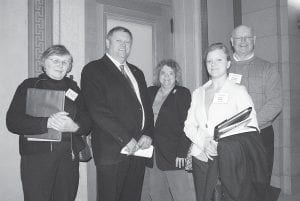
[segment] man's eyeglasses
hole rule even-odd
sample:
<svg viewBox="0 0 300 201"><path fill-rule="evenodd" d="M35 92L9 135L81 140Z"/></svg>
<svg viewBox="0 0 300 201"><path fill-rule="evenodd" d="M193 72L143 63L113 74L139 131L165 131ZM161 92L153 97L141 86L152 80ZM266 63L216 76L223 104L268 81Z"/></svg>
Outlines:
<svg viewBox="0 0 300 201"><path fill-rule="evenodd" d="M71 63L67 60L62 60L49 58L50 61L55 65L59 65L60 64L65 67L68 67L70 64Z"/></svg>
<svg viewBox="0 0 300 201"><path fill-rule="evenodd" d="M242 42L243 41L250 42L254 40L254 39L253 35L252 37L248 37L247 36L243 37L233 37L233 39L237 42Z"/></svg>

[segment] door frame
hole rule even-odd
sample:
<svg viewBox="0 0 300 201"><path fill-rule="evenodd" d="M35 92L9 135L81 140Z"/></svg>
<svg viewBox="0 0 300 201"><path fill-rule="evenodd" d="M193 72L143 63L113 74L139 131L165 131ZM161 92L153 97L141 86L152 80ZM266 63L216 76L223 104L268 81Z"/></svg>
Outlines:
<svg viewBox="0 0 300 201"><path fill-rule="evenodd" d="M142 24L147 25L152 27L152 59L153 69L155 65L156 66L160 59L166 58L166 50L170 49L167 53L168 57L174 56L173 39L168 36L174 36L170 33L166 36L162 36L161 30L166 28L162 27L167 24L169 25L169 19L165 18L168 16L165 12L161 15L157 15L145 12L144 13L145 9L137 10L136 8L133 10L128 8L124 8L113 5L109 5L97 3L96 6L96 30L92 30L96 32L96 40L95 38L96 44L94 44L96 47L96 57L101 58L105 53L105 39L107 31L106 29L107 25L107 19L111 19L134 23ZM97 188L96 181L96 168L94 162L89 162L87 165L87 173L88 195L88 201L96 201ZM163 11L167 10L166 9L165 5ZM165 41L167 37L169 41ZM86 54L87 58L90 57ZM154 73L154 69L152 72Z"/></svg>
<svg viewBox="0 0 300 201"><path fill-rule="evenodd" d="M152 27L152 32L153 40L152 45L153 49L152 56L153 54L152 62L155 66L156 64L158 59L157 58L158 47L157 36L157 31L158 21L160 20L159 17L149 14L141 12L134 10L107 5L103 5L99 7L98 8L98 12L96 13L103 13L102 20L100 20L98 30L99 34L100 32L100 37L98 42L96 42L100 45L98 49L99 51L99 57L105 53L105 37L107 32L106 28L107 26L106 21L107 23L107 19L111 19L140 24L144 24Z"/></svg>

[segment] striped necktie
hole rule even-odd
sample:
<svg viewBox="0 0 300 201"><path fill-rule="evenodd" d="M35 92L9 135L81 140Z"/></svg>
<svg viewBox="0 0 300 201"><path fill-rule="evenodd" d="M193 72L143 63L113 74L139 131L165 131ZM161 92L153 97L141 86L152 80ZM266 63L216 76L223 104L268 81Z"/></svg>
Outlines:
<svg viewBox="0 0 300 201"><path fill-rule="evenodd" d="M125 71L125 66L123 65L121 65L119 66L121 71L125 78L128 82L132 89L135 91L132 83L129 77Z"/></svg>

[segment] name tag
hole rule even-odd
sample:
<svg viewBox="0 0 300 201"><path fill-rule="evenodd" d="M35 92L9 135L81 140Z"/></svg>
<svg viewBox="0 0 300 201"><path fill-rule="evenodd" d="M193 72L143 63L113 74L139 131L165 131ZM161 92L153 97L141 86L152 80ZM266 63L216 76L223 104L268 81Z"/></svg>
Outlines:
<svg viewBox="0 0 300 201"><path fill-rule="evenodd" d="M240 84L242 79L242 75L233 73L229 73L228 79L234 82L235 83Z"/></svg>
<svg viewBox="0 0 300 201"><path fill-rule="evenodd" d="M213 103L220 104L224 104L228 103L228 93L216 93L214 96Z"/></svg>
<svg viewBox="0 0 300 201"><path fill-rule="evenodd" d="M73 101L75 101L78 95L78 93L77 93L71 89L68 89L66 93L66 97L67 97Z"/></svg>

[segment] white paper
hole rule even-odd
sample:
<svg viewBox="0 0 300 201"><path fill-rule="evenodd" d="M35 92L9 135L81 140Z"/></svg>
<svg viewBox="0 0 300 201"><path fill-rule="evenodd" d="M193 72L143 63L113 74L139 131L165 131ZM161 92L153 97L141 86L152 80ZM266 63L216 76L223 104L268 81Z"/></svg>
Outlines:
<svg viewBox="0 0 300 201"><path fill-rule="evenodd" d="M27 138L28 141L44 141L55 142L59 142L62 140L55 140L47 139L33 138Z"/></svg>
<svg viewBox="0 0 300 201"><path fill-rule="evenodd" d="M240 134L239 130L244 130L247 126L251 119L252 118L247 118L249 119L246 119L242 121L230 126L223 129L220 129L222 130L220 131L224 133L220 135L220 139L221 138L227 137L233 135ZM255 128L248 127L250 129L254 129Z"/></svg>
<svg viewBox="0 0 300 201"><path fill-rule="evenodd" d="M242 75L233 73L229 73L228 79L232 81L237 84L240 84L242 79Z"/></svg>
<svg viewBox="0 0 300 201"><path fill-rule="evenodd" d="M224 128L219 130L220 133L224 133L229 131L238 127L246 127L249 122L250 122L251 118L247 118L249 119L246 119L242 121L237 123Z"/></svg>
<svg viewBox="0 0 300 201"><path fill-rule="evenodd" d="M152 144L148 149L140 149L136 151L136 152L132 155L137 156L143 157L150 158L152 157L154 148ZM126 146L123 148L122 149L120 153L128 155L128 151L126 150Z"/></svg>
<svg viewBox="0 0 300 201"><path fill-rule="evenodd" d="M78 93L77 93L71 89L68 89L66 93L66 97L67 97L73 101L75 101L78 95Z"/></svg>
<svg viewBox="0 0 300 201"><path fill-rule="evenodd" d="M220 104L224 104L228 103L228 98L229 94L227 93L216 93L214 96L213 103Z"/></svg>

